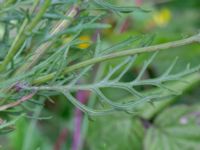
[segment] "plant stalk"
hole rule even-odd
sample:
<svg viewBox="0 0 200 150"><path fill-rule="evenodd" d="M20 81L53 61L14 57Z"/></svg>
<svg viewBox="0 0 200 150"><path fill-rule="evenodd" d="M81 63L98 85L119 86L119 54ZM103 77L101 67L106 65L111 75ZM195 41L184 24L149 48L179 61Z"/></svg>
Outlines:
<svg viewBox="0 0 200 150"><path fill-rule="evenodd" d="M132 49L122 51L113 53L107 55L101 56L94 58L72 65L68 67L64 70L63 74L66 74L72 72L76 70L84 67L87 66L105 61L116 58L128 56L132 55L139 54L147 52L161 51L162 50L179 47L182 46L191 44L196 43L200 43L200 33L198 34L185 39L180 40L157 45L145 47ZM32 84L39 84L44 83L52 79L56 73L54 72L47 75L40 77L32 82L34 83Z"/></svg>

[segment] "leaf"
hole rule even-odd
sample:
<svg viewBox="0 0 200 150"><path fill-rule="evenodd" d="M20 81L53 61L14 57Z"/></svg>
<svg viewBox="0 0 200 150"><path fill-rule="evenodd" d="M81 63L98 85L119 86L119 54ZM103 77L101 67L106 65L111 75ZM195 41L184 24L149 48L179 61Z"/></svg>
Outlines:
<svg viewBox="0 0 200 150"><path fill-rule="evenodd" d="M5 134L10 132L14 130L14 126L18 120L22 118L24 115L25 114L22 114L20 115L14 119L12 120L6 121L0 124L0 134Z"/></svg>
<svg viewBox="0 0 200 150"><path fill-rule="evenodd" d="M195 150L199 150L200 145L199 140L200 142L200 107L199 105L195 106L190 106L182 105L180 106L176 106L167 109L156 118L154 124L147 131L146 136L144 140L144 146L145 150Z"/></svg>
<svg viewBox="0 0 200 150"><path fill-rule="evenodd" d="M129 6L125 7L121 7L113 5L105 1L101 0L94 0L95 4L105 9L107 9L115 12L126 13L131 13L137 10L138 10L142 11L147 12L147 10L142 9L138 7L133 7Z"/></svg>
<svg viewBox="0 0 200 150"><path fill-rule="evenodd" d="M90 121L90 131L87 139L90 144L90 149L98 150L99 149L120 150L124 149L127 150L142 150L142 141L144 134L144 129L139 119L135 118L133 119L129 116L118 117L116 116L111 116L113 117L109 117L99 118L91 123Z"/></svg>
<svg viewBox="0 0 200 150"><path fill-rule="evenodd" d="M133 46L133 43L137 42L138 40L142 40L142 36L132 36L134 37L130 37L118 43L113 45L110 47L106 48L101 51L101 55L109 54L109 53L125 49L125 48Z"/></svg>

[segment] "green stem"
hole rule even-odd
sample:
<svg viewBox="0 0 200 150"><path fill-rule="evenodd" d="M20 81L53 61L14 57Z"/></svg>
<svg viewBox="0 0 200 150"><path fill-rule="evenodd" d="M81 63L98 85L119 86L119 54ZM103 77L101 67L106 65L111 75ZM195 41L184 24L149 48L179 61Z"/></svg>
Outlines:
<svg viewBox="0 0 200 150"><path fill-rule="evenodd" d="M13 42L9 51L8 52L8 53L3 61L0 66L0 72L3 72L6 68L9 63L13 60L13 58L24 42L25 42L26 38L25 32L31 32L33 29L37 24L40 20L46 11L49 6L50 6L51 0L45 0L45 1L41 8L37 14L28 26L27 25L28 24L28 19L25 19L20 29L18 34ZM37 6L37 5L39 2L39 0L36 0L33 5L31 12L33 12ZM26 25L28 27L26 29Z"/></svg>
<svg viewBox="0 0 200 150"><path fill-rule="evenodd" d="M122 51L113 53L103 56L101 56L87 60L71 66L67 68L64 70L64 74L68 73L83 67L97 63L105 61L116 58L133 55L148 52L159 51L167 49L172 48L178 47L190 44L197 42L200 42L200 34L181 40L167 43L152 46L139 48L127 50Z"/></svg>
<svg viewBox="0 0 200 150"><path fill-rule="evenodd" d="M84 67L90 65L97 63L98 63L112 59L122 57L138 54L142 53L149 52L159 51L171 48L174 48L182 46L187 45L198 42L200 42L200 34L198 34L191 37L184 39L180 40L157 45L145 47L132 49L122 51L113 53L107 55L101 56L84 61L73 65L68 67L64 70L63 74L66 74L73 71ZM54 71L53 73L43 76L33 81L33 83L38 84L40 84L52 79L55 73Z"/></svg>
<svg viewBox="0 0 200 150"><path fill-rule="evenodd" d="M43 6L42 4L41 8L37 14L33 19L29 25L28 26L26 30L28 32L32 32L32 31L34 28L36 26L43 16L48 8L51 4L51 0L45 0Z"/></svg>

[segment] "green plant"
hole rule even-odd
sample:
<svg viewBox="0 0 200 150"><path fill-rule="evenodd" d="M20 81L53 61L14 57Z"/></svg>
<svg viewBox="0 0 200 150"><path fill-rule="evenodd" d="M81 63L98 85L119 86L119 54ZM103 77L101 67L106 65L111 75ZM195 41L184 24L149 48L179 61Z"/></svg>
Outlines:
<svg viewBox="0 0 200 150"><path fill-rule="evenodd" d="M0 90L1 104L0 109L3 121L0 127L2 133L13 130L12 126L16 121L22 117L27 117L28 112L36 105L43 105L45 100L54 96L63 95L69 101L84 112L90 116L103 115L121 111L136 115L148 101L150 103L179 95L187 88L179 89L173 87L173 83L177 83L181 82L190 85L184 77L199 71L200 65L193 67L187 66L181 71L174 73L173 70L177 62L177 58L173 61L162 75L152 78L144 78L144 74L159 52L165 50L197 43L200 43L200 33L181 40L150 46L153 36L134 36L110 47L103 47L101 38L98 34L96 42L89 41L82 41L79 37L94 30L106 29L112 27L108 24L100 22L107 12L117 13L115 14L130 13L136 11L149 12L137 7L119 7L102 0L82 1L61 1L53 2L49 0L42 1L38 0L27 0L21 1L11 0L2 2L0 11L2 26L4 32L1 41L1 51L0 56L1 60L0 69ZM131 68L141 54L154 52L151 57L147 59L136 77L126 82L123 78ZM94 99L100 99L89 106L84 105L75 98L74 93L81 90L86 91L90 91ZM107 90L120 91L127 95L127 99L123 99L123 101L115 101L114 98L105 92ZM92 79L95 70L100 70L101 66L105 66L97 79ZM81 49L80 44L88 43L91 46L86 49ZM114 59L117 59L117 64L110 61ZM35 115L39 120L39 115ZM152 131L149 131L149 137ZM40 98L40 101L35 100Z"/></svg>

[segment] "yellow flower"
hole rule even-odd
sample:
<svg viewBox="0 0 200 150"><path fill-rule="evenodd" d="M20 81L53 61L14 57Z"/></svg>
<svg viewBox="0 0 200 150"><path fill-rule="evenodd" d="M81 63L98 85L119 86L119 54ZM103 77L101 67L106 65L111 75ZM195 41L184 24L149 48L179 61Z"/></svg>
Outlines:
<svg viewBox="0 0 200 150"><path fill-rule="evenodd" d="M81 49L85 49L89 47L91 44L91 40L89 36L87 36L83 35L85 36L80 36L79 39L80 40L80 44L77 44L76 47ZM66 43L67 43L71 42L72 38L72 36L67 36L69 37L62 37L63 39L63 44Z"/></svg>
<svg viewBox="0 0 200 150"><path fill-rule="evenodd" d="M80 43L77 47L81 49L85 49L89 47L90 45L90 43L91 41L89 36L80 36L79 39L82 43Z"/></svg>
<svg viewBox="0 0 200 150"><path fill-rule="evenodd" d="M162 9L154 14L153 17L154 22L159 26L161 27L166 26L169 22L171 18L171 13L169 9L165 8Z"/></svg>

